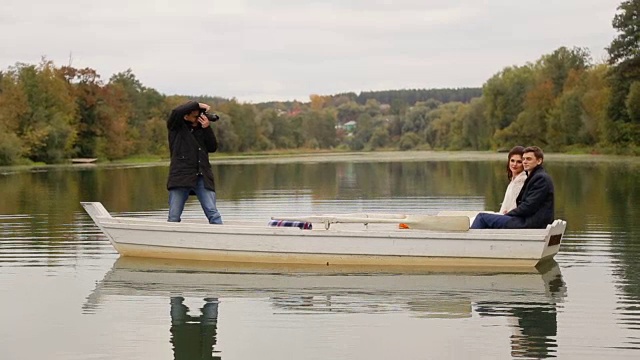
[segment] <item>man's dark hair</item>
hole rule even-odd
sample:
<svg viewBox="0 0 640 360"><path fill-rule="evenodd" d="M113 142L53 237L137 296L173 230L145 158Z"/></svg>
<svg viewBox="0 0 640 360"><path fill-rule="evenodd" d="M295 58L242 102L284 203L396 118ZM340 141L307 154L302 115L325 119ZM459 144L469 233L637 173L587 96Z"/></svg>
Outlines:
<svg viewBox="0 0 640 360"><path fill-rule="evenodd" d="M523 153L533 152L537 160L538 159L544 160L544 154L541 148L540 148L536 146L529 146L524 149Z"/></svg>
<svg viewBox="0 0 640 360"><path fill-rule="evenodd" d="M199 111L201 110L198 102L193 101L189 101L178 106L172 110L167 122L168 129L176 128L178 126L182 126L184 116L189 114L194 111Z"/></svg>

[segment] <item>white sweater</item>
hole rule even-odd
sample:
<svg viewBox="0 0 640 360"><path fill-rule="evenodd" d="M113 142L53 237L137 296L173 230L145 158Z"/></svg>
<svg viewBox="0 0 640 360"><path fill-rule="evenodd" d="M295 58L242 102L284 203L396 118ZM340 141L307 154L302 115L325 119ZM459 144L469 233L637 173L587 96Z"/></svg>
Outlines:
<svg viewBox="0 0 640 360"><path fill-rule="evenodd" d="M527 177L526 172L524 171L512 179L507 188L504 197L499 213L502 214L506 211L509 211L517 207L516 202L517 197L521 190Z"/></svg>

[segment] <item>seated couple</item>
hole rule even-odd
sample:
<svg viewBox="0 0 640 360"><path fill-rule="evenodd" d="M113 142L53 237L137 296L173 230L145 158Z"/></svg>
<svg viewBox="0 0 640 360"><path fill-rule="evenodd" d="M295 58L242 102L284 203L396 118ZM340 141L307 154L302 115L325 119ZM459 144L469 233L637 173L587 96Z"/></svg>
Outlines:
<svg viewBox="0 0 640 360"><path fill-rule="evenodd" d="M510 229L533 228L544 228L554 220L554 188L552 180L542 166L544 155L542 150L535 146L526 147L516 146L509 152L507 169L510 181L499 213L479 213L475 218L470 229Z"/></svg>

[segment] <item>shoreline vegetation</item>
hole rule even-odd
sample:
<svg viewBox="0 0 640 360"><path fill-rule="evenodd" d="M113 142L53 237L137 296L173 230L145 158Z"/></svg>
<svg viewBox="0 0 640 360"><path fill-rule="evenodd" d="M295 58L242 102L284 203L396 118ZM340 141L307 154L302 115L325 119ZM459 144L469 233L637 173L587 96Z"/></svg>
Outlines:
<svg viewBox="0 0 640 360"><path fill-rule="evenodd" d="M506 153L491 151L433 151L429 150L409 151L385 150L381 151L354 152L350 151L298 151L231 154L218 154L210 156L212 165L253 164L315 163L330 162L407 162L430 161L490 161L501 162L505 161ZM0 166L0 176L18 172L35 171L47 171L47 169L73 169L111 167L162 166L169 166L169 159L156 156L139 156L115 161L101 161L85 164L75 164L68 162L61 164L39 164L4 166ZM640 165L640 157L624 155L545 153L545 162L591 162L596 163L609 162L636 164Z"/></svg>
<svg viewBox="0 0 640 360"><path fill-rule="evenodd" d="M249 103L212 96L165 95L142 84L131 69L113 75L105 83L95 69L59 66L45 58L38 64L17 63L0 72L0 165L57 164L76 158L123 162L155 155L160 159L168 155L166 120L172 108L190 99L209 104L221 119L212 125L219 143L218 152L229 155L318 151L341 152L368 152L381 150L504 151L516 145L538 145L548 153L572 153L640 155L640 41L640 28L636 25L640 7L640 0L628 0L621 3L611 25L620 33L607 49L609 56L606 63L593 62L588 48L562 46L532 62L505 67L477 88L434 89L412 89L352 92L329 95L310 94L308 102L292 101Z"/></svg>

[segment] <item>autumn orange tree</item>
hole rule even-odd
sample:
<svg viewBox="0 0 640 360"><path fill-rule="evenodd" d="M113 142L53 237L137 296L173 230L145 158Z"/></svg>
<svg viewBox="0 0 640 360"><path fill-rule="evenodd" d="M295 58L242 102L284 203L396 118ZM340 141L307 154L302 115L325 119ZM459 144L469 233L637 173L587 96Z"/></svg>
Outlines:
<svg viewBox="0 0 640 360"><path fill-rule="evenodd" d="M103 126L101 116L101 107L105 105L103 100L105 95L103 85L97 72L92 68L77 69L70 66L64 66L60 68L60 72L67 82L69 91L75 98L77 109L77 115L76 129L78 137L75 147L76 151L75 155L89 158L98 156L97 145L103 132Z"/></svg>
<svg viewBox="0 0 640 360"><path fill-rule="evenodd" d="M23 156L38 162L58 162L72 154L77 135L76 126L77 110L73 95L69 90L62 74L54 66L52 62L43 59L39 65L30 65L19 63L4 72L2 78L2 91L0 95L0 127L13 133L9 135L2 135L9 144L18 144L13 152L6 152L3 156L6 162L13 163Z"/></svg>
<svg viewBox="0 0 640 360"><path fill-rule="evenodd" d="M602 133L608 121L602 110L607 106L608 85L604 79L604 65L592 66L588 51L581 48L571 48L561 47L550 54L542 56L537 62L518 68L511 68L496 75L485 84L485 104L488 123L493 125L493 144L498 148L507 149L515 145L538 145L554 151L563 151L572 147L591 147L595 145L607 145ZM522 79L515 83L513 79ZM514 99L514 93L519 95Z"/></svg>

